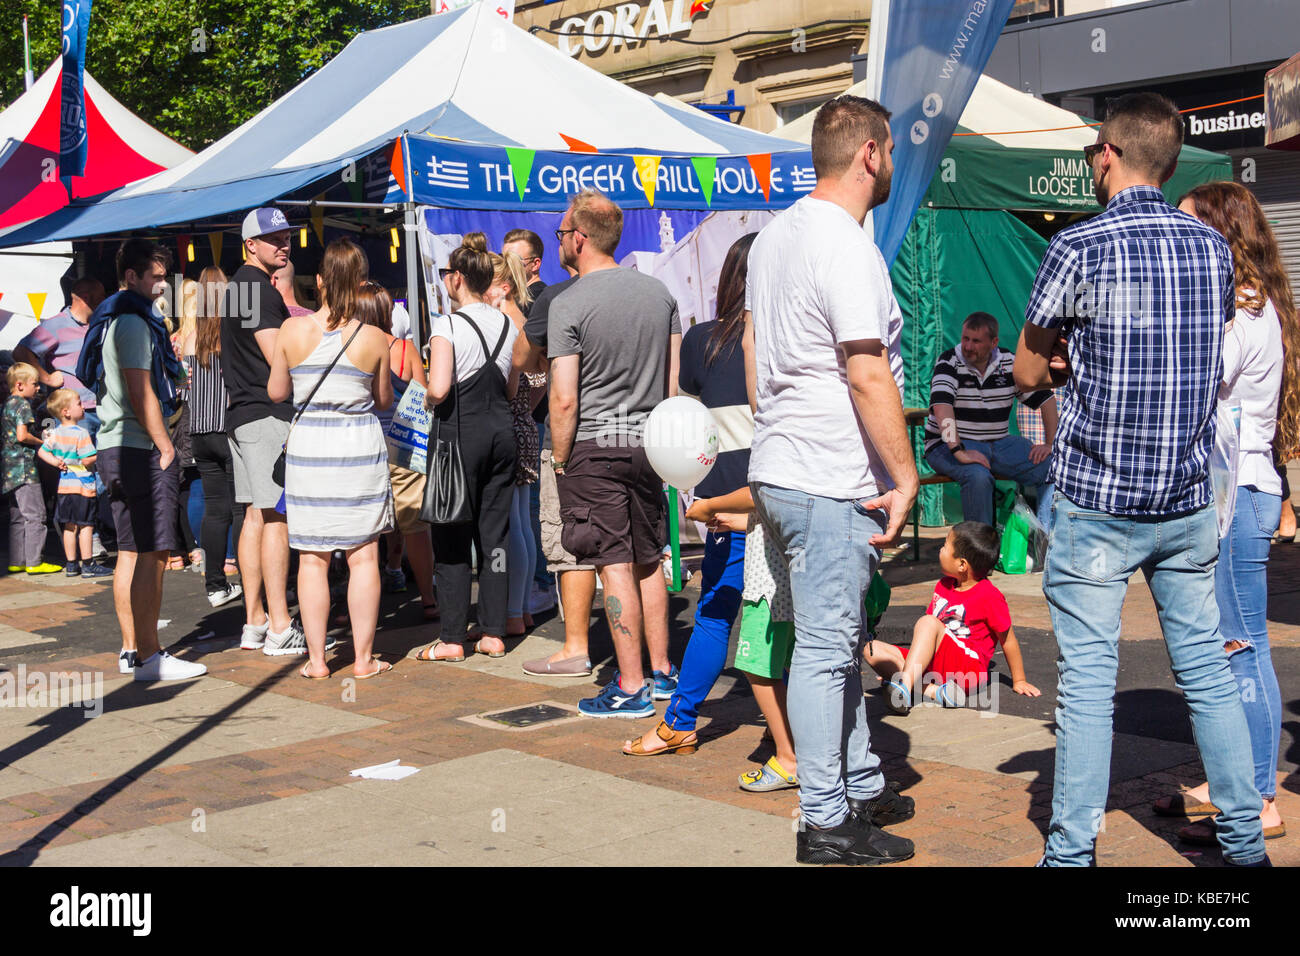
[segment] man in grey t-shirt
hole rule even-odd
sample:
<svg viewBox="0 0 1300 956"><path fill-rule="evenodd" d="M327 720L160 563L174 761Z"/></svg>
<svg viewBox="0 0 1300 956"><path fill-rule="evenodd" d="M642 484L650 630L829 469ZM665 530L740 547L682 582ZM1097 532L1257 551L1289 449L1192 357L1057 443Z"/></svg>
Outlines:
<svg viewBox="0 0 1300 956"><path fill-rule="evenodd" d="M548 354L551 361L550 412L554 467L560 502L564 546L579 562L595 564L604 588L606 613L619 665L619 675L594 698L579 702L580 713L595 717L647 717L655 715L653 700L670 698L678 676L667 656L668 631L666 583L660 568L666 533L661 480L649 465L641 441L645 419L655 406L675 392L681 331L676 301L666 287L653 277L617 267L613 254L622 235L622 211L604 195L590 190L574 196L557 232L563 263L577 269L582 279L551 302L548 324ZM651 658L653 682L644 681L641 652L643 635Z"/></svg>

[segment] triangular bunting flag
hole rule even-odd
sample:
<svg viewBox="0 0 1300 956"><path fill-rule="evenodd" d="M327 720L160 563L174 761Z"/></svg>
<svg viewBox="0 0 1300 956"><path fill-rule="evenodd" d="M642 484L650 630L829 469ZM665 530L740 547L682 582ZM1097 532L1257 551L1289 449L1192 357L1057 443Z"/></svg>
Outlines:
<svg viewBox="0 0 1300 956"><path fill-rule="evenodd" d="M323 222L324 212L322 207L316 206L310 207L310 217L311 227L320 245L324 246L323 235Z"/></svg>
<svg viewBox="0 0 1300 956"><path fill-rule="evenodd" d="M697 177L702 192L705 198L706 204L711 206L711 199L714 186L714 182L717 159L713 157L692 157L691 162Z"/></svg>
<svg viewBox="0 0 1300 956"><path fill-rule="evenodd" d="M657 171L662 157L643 155L634 155L633 159L642 188L651 207L654 205L655 188L657 183Z"/></svg>
<svg viewBox="0 0 1300 956"><path fill-rule="evenodd" d="M45 301L48 294L44 292L28 293L29 302L32 306L33 310L33 314L39 321L42 317L42 312Z"/></svg>
<svg viewBox="0 0 1300 956"><path fill-rule="evenodd" d="M390 158L390 171L403 193L409 194L406 181L402 142L400 138L394 142Z"/></svg>
<svg viewBox="0 0 1300 956"><path fill-rule="evenodd" d="M565 141L568 146L570 151L588 153L598 153L599 149L585 142L575 138L567 136L563 133L559 133L560 137Z"/></svg>
<svg viewBox="0 0 1300 956"><path fill-rule="evenodd" d="M220 231L211 233L207 237L209 242L212 255L213 264L220 268L222 247L224 234Z"/></svg>
<svg viewBox="0 0 1300 956"><path fill-rule="evenodd" d="M519 199L523 201L535 156L534 150L524 148L506 147L515 186Z"/></svg>
<svg viewBox="0 0 1300 956"><path fill-rule="evenodd" d="M757 178L765 199L769 201L770 187L771 154L754 154L746 157Z"/></svg>

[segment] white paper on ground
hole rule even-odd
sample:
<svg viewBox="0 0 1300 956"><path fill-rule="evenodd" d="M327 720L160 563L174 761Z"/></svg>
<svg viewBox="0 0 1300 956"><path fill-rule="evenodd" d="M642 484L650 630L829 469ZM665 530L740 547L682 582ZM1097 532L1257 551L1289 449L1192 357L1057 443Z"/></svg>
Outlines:
<svg viewBox="0 0 1300 956"><path fill-rule="evenodd" d="M418 772L419 768L408 766L400 766L400 758L385 763L351 771L350 776L372 779L399 780Z"/></svg>
<svg viewBox="0 0 1300 956"><path fill-rule="evenodd" d="M157 623L157 629L160 630L165 628L171 623L171 619L159 619Z"/></svg>

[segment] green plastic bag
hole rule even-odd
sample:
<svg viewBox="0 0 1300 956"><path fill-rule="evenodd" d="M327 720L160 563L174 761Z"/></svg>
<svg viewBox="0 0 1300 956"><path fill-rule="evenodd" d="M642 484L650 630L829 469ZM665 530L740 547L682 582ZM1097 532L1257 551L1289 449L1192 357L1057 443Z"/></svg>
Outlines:
<svg viewBox="0 0 1300 956"><path fill-rule="evenodd" d="M1046 554L1047 540L1046 531L1021 495L1014 495L1014 506L1006 521L1001 540L1001 551L998 569L1007 574L1023 574L1042 569Z"/></svg>
<svg viewBox="0 0 1300 956"><path fill-rule="evenodd" d="M873 633L888 607L890 602L891 588L878 571L873 576L864 599L864 614L866 619L868 632Z"/></svg>

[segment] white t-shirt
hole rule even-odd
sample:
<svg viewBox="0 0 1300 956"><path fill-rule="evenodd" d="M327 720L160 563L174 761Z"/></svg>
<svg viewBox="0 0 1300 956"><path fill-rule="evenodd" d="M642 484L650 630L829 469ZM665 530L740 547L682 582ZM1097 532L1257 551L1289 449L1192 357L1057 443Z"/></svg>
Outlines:
<svg viewBox="0 0 1300 956"><path fill-rule="evenodd" d="M441 337L453 343L455 357L456 382L463 382L484 365L486 357L479 339L462 316L439 315L433 319L430 337ZM458 310L471 319L481 332L489 350L494 348L503 326L507 327L506 337L496 361L498 367L507 378L511 367L513 346L519 332L502 312L484 303L471 303Z"/></svg>
<svg viewBox="0 0 1300 956"><path fill-rule="evenodd" d="M1259 316L1240 308L1224 337L1223 353L1224 369L1219 395L1221 401L1240 402L1241 410L1237 486L1253 486L1263 493L1282 495L1282 483L1273 466L1271 445L1274 435L1283 368L1283 350L1280 321L1273 304L1269 301Z"/></svg>
<svg viewBox="0 0 1300 956"><path fill-rule="evenodd" d="M752 313L755 333L757 406L749 480L839 499L858 499L876 495L893 485L858 418L852 399L840 343L874 338L886 344L896 382L902 390L901 312L893 295L884 258L857 222L838 205L808 196L799 200L762 230L749 253L746 306Z"/></svg>

